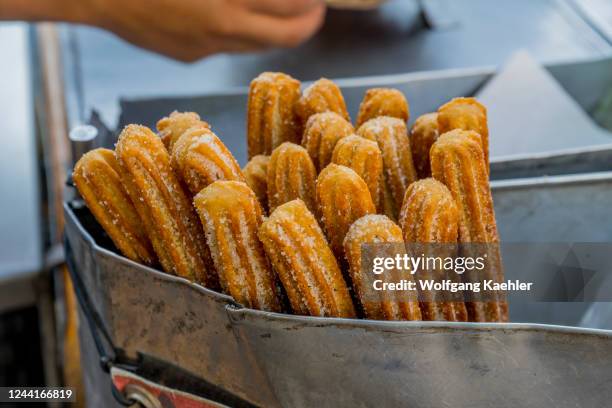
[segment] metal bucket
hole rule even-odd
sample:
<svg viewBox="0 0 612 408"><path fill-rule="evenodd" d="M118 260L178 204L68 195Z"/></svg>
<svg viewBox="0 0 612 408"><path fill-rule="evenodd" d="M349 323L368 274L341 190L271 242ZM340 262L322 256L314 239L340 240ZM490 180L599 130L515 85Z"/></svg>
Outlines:
<svg viewBox="0 0 612 408"><path fill-rule="evenodd" d="M607 407L612 396L612 331L558 326L551 324L578 325L589 303L539 303L511 305L511 321L523 323L493 324L427 322L390 322L304 317L261 312L242 308L229 298L188 282L136 264L98 245L102 238L86 209L67 203L65 207L67 241L70 247L69 256L115 345L129 362L148 357L175 366L243 401L260 406L310 406L511 407ZM612 200L612 173L593 174L492 182L500 233L503 240L519 242L536 241L572 242L581 240L611 242L612 227L609 223L609 204ZM110 406L110 393L100 393L100 384L109 384L102 370L97 370L91 334L85 326L81 333L87 370L86 387L101 399L92 406Z"/></svg>

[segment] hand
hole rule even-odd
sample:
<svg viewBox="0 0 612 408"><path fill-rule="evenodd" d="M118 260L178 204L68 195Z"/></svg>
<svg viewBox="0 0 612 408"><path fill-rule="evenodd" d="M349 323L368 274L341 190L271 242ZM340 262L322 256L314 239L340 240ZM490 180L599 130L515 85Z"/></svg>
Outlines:
<svg viewBox="0 0 612 408"><path fill-rule="evenodd" d="M256 50L271 47L292 47L300 44L312 36L322 24L325 12L325 6L321 0L80 0L91 2L92 24L104 28L137 45L183 61L193 61L216 52L236 52Z"/></svg>

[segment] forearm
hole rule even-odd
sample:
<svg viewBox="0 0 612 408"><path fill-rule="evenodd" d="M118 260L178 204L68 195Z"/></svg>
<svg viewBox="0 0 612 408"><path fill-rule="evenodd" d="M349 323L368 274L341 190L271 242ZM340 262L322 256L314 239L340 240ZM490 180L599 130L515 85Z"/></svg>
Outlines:
<svg viewBox="0 0 612 408"><path fill-rule="evenodd" d="M90 11L89 1L85 0L0 0L0 20L46 21L61 21L90 24L93 24Z"/></svg>

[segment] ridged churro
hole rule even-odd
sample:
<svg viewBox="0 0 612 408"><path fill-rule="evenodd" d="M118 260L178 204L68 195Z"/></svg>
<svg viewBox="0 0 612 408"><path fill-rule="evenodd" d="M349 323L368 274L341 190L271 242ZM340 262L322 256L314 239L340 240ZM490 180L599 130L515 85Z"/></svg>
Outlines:
<svg viewBox="0 0 612 408"><path fill-rule="evenodd" d="M261 226L259 230L259 237L286 291L294 313L305 315L337 317L355 317L355 312L349 290L334 256L315 218L301 200L295 200L284 204L277 208Z"/></svg>
<svg viewBox="0 0 612 408"><path fill-rule="evenodd" d="M91 151L83 155L75 166L73 173L73 181L89 209L122 254L134 261L147 265L153 265L156 261L156 257L141 220L131 200L121 183L119 165L112 150L99 148Z"/></svg>
<svg viewBox="0 0 612 408"><path fill-rule="evenodd" d="M375 245L390 244L398 244L393 246L396 249L403 248L402 230L385 215L366 215L353 223L348 232L344 241L344 250L349 266L349 271L352 283L366 318L380 320L421 320L422 316L416 296L407 300L406 296L387 291L375 291L371 284L371 270L363 270L362 259L362 252L365 244ZM389 278L392 271L387 271L385 278ZM372 252L385 249L373 247ZM392 280L399 281L398 276L394 276ZM411 274L406 274L405 278L411 278Z"/></svg>
<svg viewBox="0 0 612 408"><path fill-rule="evenodd" d="M442 134L434 144L430 152L432 173L435 178L445 184L453 195L459 211L459 238L462 243L492 244L493 248L499 242L492 197L490 189L487 168L482 148L475 137L476 133L472 131L456 130ZM472 321L508 321L508 315L507 304L503 298L497 302L493 301L483 302L469 302L466 305ZM489 258L490 268L486 271L489 278L499 282L503 282L503 272L498 250L493 249L494 255Z"/></svg>
<svg viewBox="0 0 612 408"><path fill-rule="evenodd" d="M248 155L249 159L260 154L269 155L278 146L284 142L290 142L299 143L301 136L301 124L296 116L296 105L300 97L300 82L286 74L274 72L264 72L251 82L249 91L247 113L247 127Z"/></svg>
<svg viewBox="0 0 612 408"><path fill-rule="evenodd" d="M382 154L376 142L356 135L350 135L339 140L334 150L332 157L332 162L336 164L348 167L355 171L366 183L370 192L371 197L378 212L383 211L382 203L384 182Z"/></svg>
<svg viewBox="0 0 612 408"><path fill-rule="evenodd" d="M469 131L474 131L480 135L481 145L484 154L487 172L489 171L489 137L487 113L486 107L478 102L475 98L455 98L438 109L438 121L439 133L442 134L457 129Z"/></svg>
<svg viewBox="0 0 612 408"><path fill-rule="evenodd" d="M347 136L354 133L354 127L342 117L334 112L325 112L312 115L306 123L302 140L302 146L307 150L311 157L315 166L319 172L329 164L331 160L333 151L338 141Z"/></svg>
<svg viewBox="0 0 612 408"><path fill-rule="evenodd" d="M407 123L410 115L409 110L409 105L405 97L401 91L391 88L373 88L366 91L364 98L361 103L357 120L356 126L360 126L369 120L381 116L394 117L402 120Z"/></svg>
<svg viewBox="0 0 612 408"><path fill-rule="evenodd" d="M244 176L236 159L219 138L208 128L197 127L186 130L175 143L172 155L172 164L175 171L183 180L193 196L200 192L205 187L217 180L228 180L245 181Z"/></svg>
<svg viewBox="0 0 612 408"><path fill-rule="evenodd" d="M195 127L211 128L207 122L203 121L197 113L193 112L180 112L174 111L167 117L163 118L157 122L157 127L158 133L169 153L172 152L175 143L188 128Z"/></svg>
<svg viewBox="0 0 612 408"><path fill-rule="evenodd" d="M457 206L450 192L446 186L438 181L428 178L416 182L410 185L406 192L404 201L400 215L400 224L406 244L435 244L430 246L423 245L421 249L425 252L430 252L438 256L442 255L440 251L448 252L448 256L457 255L455 250L449 251L449 245L434 245L438 244L456 244L458 238L459 216ZM467 311L464 303L457 301L436 301L435 294L422 290L420 305L424 320L468 321ZM433 279L440 282L444 279L456 279L457 275L453 273L448 276L442 271L421 270L416 273L421 280Z"/></svg>
<svg viewBox="0 0 612 408"><path fill-rule="evenodd" d="M217 273L223 290L244 306L256 309L279 312L281 308L273 272L257 234L264 217L262 209L255 194L245 183L236 181L217 181L202 190L194 199L194 203L201 220Z"/></svg>
<svg viewBox="0 0 612 408"><path fill-rule="evenodd" d="M160 139L147 127L129 124L121 133L116 148L116 154L121 170L121 180L138 212L160 262L165 271L203 284L209 287L216 287L216 276L211 267L210 255L200 223L190 200L171 168L169 155Z"/></svg>
<svg viewBox="0 0 612 408"><path fill-rule="evenodd" d="M254 191L260 202L265 212L268 208L267 189L267 174L270 157L263 155L256 155L250 160L242 170L244 176L249 187Z"/></svg>
<svg viewBox="0 0 612 408"><path fill-rule="evenodd" d="M312 115L329 111L337 113L350 123L350 117L347 110L345 101L340 89L335 83L325 78L321 78L306 88L303 93L297 105L297 113L304 125Z"/></svg>
<svg viewBox="0 0 612 408"><path fill-rule="evenodd" d="M313 163L307 151L301 146L291 143L286 142L275 149L271 156L268 166L267 186L268 190L268 203L270 212L280 205L292 200L298 198L305 202L307 206L311 211L316 212L315 186L315 182L317 174Z"/></svg>
<svg viewBox="0 0 612 408"><path fill-rule="evenodd" d="M406 188L417 179L416 172L414 167L410 143L408 138L406 124L400 119L388 117L379 117L370 120L363 124L358 130L358 134L366 138L377 142L382 153L384 166L385 180L385 185L388 190L386 203L388 207L394 206L388 210L393 214L388 214L393 220L397 218L403 199ZM392 198L393 202L389 203L389 198Z"/></svg>
<svg viewBox="0 0 612 408"><path fill-rule="evenodd" d="M415 169L419 178L426 178L431 176L430 159L430 151L431 147L439 135L438 128L438 113L430 113L421 116L416 120L411 130L411 134L410 139Z"/></svg>
<svg viewBox="0 0 612 408"><path fill-rule="evenodd" d="M376 213L376 208L372 200L366 183L358 174L348 167L334 164L330 164L322 171L317 179L316 186L317 201L322 223L332 250L339 259L343 259L343 240L349 228L353 222L365 215Z"/></svg>

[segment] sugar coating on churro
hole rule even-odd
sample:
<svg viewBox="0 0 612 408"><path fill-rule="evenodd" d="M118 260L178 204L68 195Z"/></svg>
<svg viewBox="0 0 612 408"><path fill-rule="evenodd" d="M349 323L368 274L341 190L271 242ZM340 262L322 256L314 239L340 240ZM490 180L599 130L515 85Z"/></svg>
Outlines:
<svg viewBox="0 0 612 408"><path fill-rule="evenodd" d="M149 265L156 263L156 257L141 220L130 198L121 183L119 165L112 150L99 148L84 154L76 164L73 173L73 180L78 190L91 212L107 233L121 253L134 261Z"/></svg>
<svg viewBox="0 0 612 408"><path fill-rule="evenodd" d="M330 164L322 171L317 180L316 184L317 202L322 223L331 247L338 258L342 259L344 255L342 244L347 231L354 221L367 214L376 214L376 208L371 198L368 186L358 174L348 167L334 164Z"/></svg>
<svg viewBox="0 0 612 408"><path fill-rule="evenodd" d="M209 128L189 128L175 143L172 155L172 164L177 173L185 183L193 196L210 184L218 180L228 180L245 181L244 176L236 159L219 138Z"/></svg>
<svg viewBox="0 0 612 408"><path fill-rule="evenodd" d="M402 230L385 215L366 215L353 223L344 240L344 250L349 267L352 284L356 292L365 315L368 319L387 320L421 320L421 314L418 302L414 295L411 299L404 294L399 294L386 291L373 291L371 272L362 266L362 261L364 257L362 253L365 245L387 244L396 243L395 248L403 248ZM398 282L400 277L395 271L386 271L386 278ZM410 274L405 278L412 279Z"/></svg>
<svg viewBox="0 0 612 408"><path fill-rule="evenodd" d="M407 132L406 124L400 119L388 117L378 117L365 122L358 130L358 135L377 142L379 148L382 152L384 167L386 195L384 205L388 210L390 218L396 219L401 205L406 188L417 179L416 172L414 167L410 143Z"/></svg>
<svg viewBox="0 0 612 408"><path fill-rule="evenodd" d="M143 222L156 253L164 270L211 287L216 287L216 279L201 225L190 200L175 175L170 164L170 157L161 140L147 127L135 125L127 125L121 133L116 148L116 156L120 165L122 182Z"/></svg>
<svg viewBox="0 0 612 408"><path fill-rule="evenodd" d="M459 238L461 242L466 243L493 244L492 253L489 259L490 268L488 271L489 277L497 282L503 282L503 271L499 250L494 248L499 241L492 197L490 189L487 168L482 148L477 138L478 134L472 131L454 130L441 135L431 148L431 167L433 176L448 187L457 205L459 213ZM478 321L508 321L507 303L503 299L498 302L471 302L467 304L471 320Z"/></svg>
<svg viewBox="0 0 612 408"><path fill-rule="evenodd" d="M192 127L197 127L209 128L210 126L207 122L203 121L197 113L193 112L180 112L174 111L167 117L160 119L157 123L158 134L168 151L168 152L172 152L175 143L182 135L185 131Z"/></svg>
<svg viewBox="0 0 612 408"><path fill-rule="evenodd" d="M312 115L306 123L302 140L302 145L309 153L318 172L329 164L332 158L332 154L337 142L343 138L354 133L354 127L341 116L334 112L325 112Z"/></svg>
<svg viewBox="0 0 612 408"><path fill-rule="evenodd" d="M407 189L400 216L400 224L406 244L457 244L458 234L459 215L456 203L447 187L438 181L430 178L416 181ZM449 299L435 300L432 292L424 290L420 293L420 306L424 320L466 321L468 317L465 305L461 299ZM420 280L430 280L434 279L439 282L446 280L459 281L458 277L455 273L448 274L444 271L428 270L417 271ZM457 255L450 245L424 245L419 249L425 253L431 252L435 257L451 257Z"/></svg>
<svg viewBox="0 0 612 408"><path fill-rule="evenodd" d="M347 110L345 101L340 89L335 83L325 78L321 78L310 85L304 90L296 108L297 113L304 125L312 115L329 111L337 113L347 121L350 122L350 117Z"/></svg>
<svg viewBox="0 0 612 408"><path fill-rule="evenodd" d="M300 96L301 82L285 74L276 72L264 72L251 82L248 96L247 117L247 143L249 159L259 154L269 155L277 147L284 142L300 143L302 125L296 115L296 106Z"/></svg>
<svg viewBox="0 0 612 408"><path fill-rule="evenodd" d="M372 199L378 212L382 212L384 210L382 206L384 181L382 154L376 142L356 135L350 135L338 141L334 150L332 157L332 162L336 164L348 167L355 171L367 184Z"/></svg>
<svg viewBox="0 0 612 408"><path fill-rule="evenodd" d="M487 113L486 107L480 103L474 98L456 98L439 108L438 113L438 121L439 133L442 134L457 129L476 132L480 135L481 145L484 154L487 172L489 171L489 135Z"/></svg>
<svg viewBox="0 0 612 408"><path fill-rule="evenodd" d="M284 204L277 208L261 226L259 232L259 237L286 291L294 313L305 315L337 317L355 317L355 312L348 288L335 258L315 218L301 200L295 200Z"/></svg>
<svg viewBox="0 0 612 408"><path fill-rule="evenodd" d="M268 204L271 212L280 205L298 198L305 202L308 207L311 211L316 212L315 183L317 173L311 158L306 150L301 146L291 143L286 142L277 147L272 154L268 166L267 184L268 192Z"/></svg>
<svg viewBox="0 0 612 408"><path fill-rule="evenodd" d="M364 123L371 119L382 116L394 117L402 120L407 123L410 116L409 105L405 97L401 91L391 88L372 88L367 90L365 95L360 105L356 126L360 126Z"/></svg>
<svg viewBox="0 0 612 408"><path fill-rule="evenodd" d="M236 181L217 181L202 190L194 199L194 203L201 220L222 289L246 307L270 311L280 311L280 303L276 289L274 275L257 234L264 217L262 209L254 192L244 183Z"/></svg>

